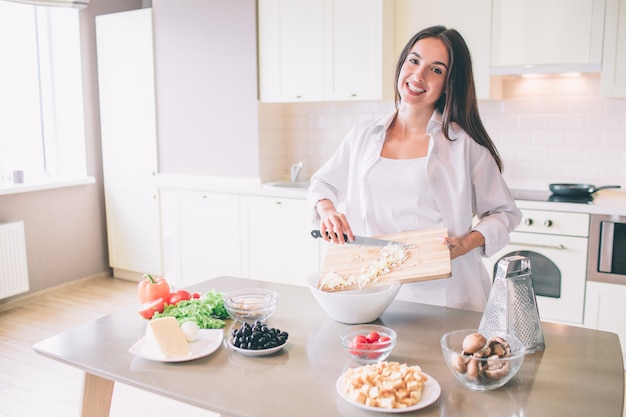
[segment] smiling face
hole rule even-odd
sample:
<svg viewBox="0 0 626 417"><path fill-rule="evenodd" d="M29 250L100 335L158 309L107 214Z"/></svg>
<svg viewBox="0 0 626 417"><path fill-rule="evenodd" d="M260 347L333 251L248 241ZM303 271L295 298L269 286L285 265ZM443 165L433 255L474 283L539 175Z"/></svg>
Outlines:
<svg viewBox="0 0 626 417"><path fill-rule="evenodd" d="M443 93L449 69L449 56L446 46L439 38L428 37L418 40L412 47L400 70L397 82L397 88L401 98L401 103L405 105L419 105L434 109L436 103Z"/></svg>

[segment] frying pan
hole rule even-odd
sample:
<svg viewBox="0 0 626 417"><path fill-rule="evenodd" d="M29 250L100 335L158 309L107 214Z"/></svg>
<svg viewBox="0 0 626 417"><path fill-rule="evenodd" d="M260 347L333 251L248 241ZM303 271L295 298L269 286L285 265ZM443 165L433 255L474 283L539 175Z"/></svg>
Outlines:
<svg viewBox="0 0 626 417"><path fill-rule="evenodd" d="M621 185L612 185L597 187L593 185L585 184L550 184L549 187L551 192L556 195L567 196L590 196L594 193L598 191L603 189L616 188L621 188Z"/></svg>

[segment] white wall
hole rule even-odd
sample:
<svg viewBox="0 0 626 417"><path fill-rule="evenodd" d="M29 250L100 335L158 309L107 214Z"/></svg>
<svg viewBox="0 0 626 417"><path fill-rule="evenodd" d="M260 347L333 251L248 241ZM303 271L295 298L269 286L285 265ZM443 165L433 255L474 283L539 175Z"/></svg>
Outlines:
<svg viewBox="0 0 626 417"><path fill-rule="evenodd" d="M585 76L576 78L511 79L503 82L504 100L479 101L481 115L488 131L500 151L505 163L505 176L511 188L546 189L550 182L584 182L596 185L619 184L626 189L626 99L604 99L599 96L599 76ZM262 104L260 110L261 173L263 180L287 178L289 165L301 159L305 164L302 176L309 177L329 157L352 125L361 118L385 113L394 107L392 102Z"/></svg>
<svg viewBox="0 0 626 417"><path fill-rule="evenodd" d="M221 0L153 0L155 72L159 166L160 173L255 178L259 177L256 29L256 4L254 0L225 1Z"/></svg>

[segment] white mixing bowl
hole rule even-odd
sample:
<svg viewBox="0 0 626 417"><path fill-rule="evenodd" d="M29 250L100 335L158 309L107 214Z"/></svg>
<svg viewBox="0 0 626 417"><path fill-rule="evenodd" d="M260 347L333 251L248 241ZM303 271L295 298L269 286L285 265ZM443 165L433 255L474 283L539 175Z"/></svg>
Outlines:
<svg viewBox="0 0 626 417"><path fill-rule="evenodd" d="M319 290L317 286L319 279L319 274L315 273L310 275L307 279L307 284L313 295L324 311L334 320L342 323L351 324L359 324L371 322L375 320L382 314L395 298L401 288L401 284L357 290L353 290L330 292Z"/></svg>

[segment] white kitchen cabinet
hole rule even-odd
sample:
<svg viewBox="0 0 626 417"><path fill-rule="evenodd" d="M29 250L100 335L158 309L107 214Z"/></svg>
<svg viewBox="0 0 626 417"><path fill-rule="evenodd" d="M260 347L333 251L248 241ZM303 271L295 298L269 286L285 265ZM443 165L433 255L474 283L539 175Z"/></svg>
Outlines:
<svg viewBox="0 0 626 417"><path fill-rule="evenodd" d="M241 232L239 195L233 194L163 189L161 193L161 201L163 244L163 271L170 284L178 288L185 287L218 276L241 276Z"/></svg>
<svg viewBox="0 0 626 417"><path fill-rule="evenodd" d="M626 286L607 283L589 281L587 284L585 310L585 327L612 332L619 336L624 357L625 370L626 368L626 322L624 318L626 315Z"/></svg>
<svg viewBox="0 0 626 417"><path fill-rule="evenodd" d="M491 65L493 74L508 74L522 72L548 72L599 71L601 67L604 30L605 0L493 0Z"/></svg>
<svg viewBox="0 0 626 417"><path fill-rule="evenodd" d="M436 25L441 25L455 29L461 34L468 45L472 58L473 70L476 86L476 94L479 99L490 99L490 76L489 72L490 64L491 0L467 0L461 2L457 0L440 0L436 1L420 0L397 0L396 25L396 43L397 55L413 35L425 28Z"/></svg>
<svg viewBox="0 0 626 417"><path fill-rule="evenodd" d="M393 26L394 0L260 0L258 6L259 28L259 62L260 100L266 102L275 102L363 100L378 100L392 97L391 78L393 73L394 45Z"/></svg>
<svg viewBox="0 0 626 417"><path fill-rule="evenodd" d="M374 100L389 99L393 97L393 80L395 59L394 24L394 0L327 0L326 27L331 29L326 31L326 54L329 58L326 71L326 98L334 101L355 100Z"/></svg>
<svg viewBox="0 0 626 417"><path fill-rule="evenodd" d="M270 102L293 101L312 101L319 100L324 89L324 16L323 1L300 0L259 0L258 5L259 75L261 101Z"/></svg>
<svg viewBox="0 0 626 417"><path fill-rule="evenodd" d="M103 168L109 256L110 267L124 275L129 272L138 274L149 273L157 275L161 274L159 194L154 177L158 168L154 80L152 14L151 8L98 16L96 22L98 70Z"/></svg>
<svg viewBox="0 0 626 417"><path fill-rule="evenodd" d="M608 97L626 97L626 0L607 0L605 28L603 66L601 77L601 91L603 96Z"/></svg>
<svg viewBox="0 0 626 417"><path fill-rule="evenodd" d="M318 240L311 237L310 233L312 228L306 210L306 202L302 199L296 199L254 196L245 196L242 213L243 225L245 231L244 250L246 254L244 271L249 278L299 285L306 285L306 277L311 273L319 272L320 267L320 245Z"/></svg>
<svg viewBox="0 0 626 417"><path fill-rule="evenodd" d="M109 263L118 277L127 277L128 273L138 276L148 273L160 276L161 272L160 242L159 193L158 187L148 184L110 181L104 186L105 196L105 205L107 225L107 235L109 254Z"/></svg>

